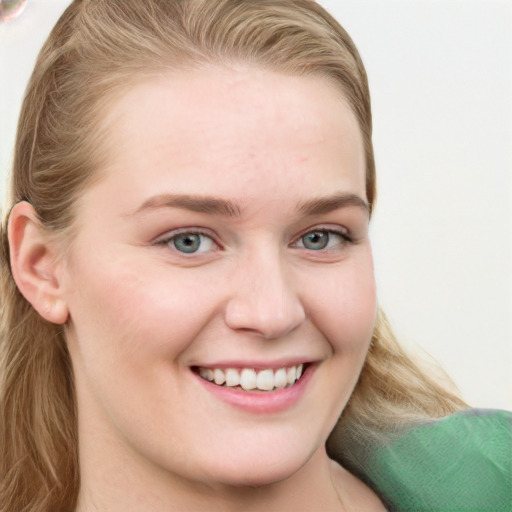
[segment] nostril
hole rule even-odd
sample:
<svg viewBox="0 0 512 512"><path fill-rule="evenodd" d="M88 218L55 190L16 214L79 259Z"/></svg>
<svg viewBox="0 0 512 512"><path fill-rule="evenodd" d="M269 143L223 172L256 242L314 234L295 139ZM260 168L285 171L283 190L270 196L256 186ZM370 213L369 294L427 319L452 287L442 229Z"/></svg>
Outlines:
<svg viewBox="0 0 512 512"><path fill-rule="evenodd" d="M248 304L244 304L241 300L237 298L232 301L227 307L225 315L225 322L230 329L243 333L259 335L265 339L273 339L285 336L293 331L305 321L306 317L304 309L298 300L296 304L258 304L252 307Z"/></svg>

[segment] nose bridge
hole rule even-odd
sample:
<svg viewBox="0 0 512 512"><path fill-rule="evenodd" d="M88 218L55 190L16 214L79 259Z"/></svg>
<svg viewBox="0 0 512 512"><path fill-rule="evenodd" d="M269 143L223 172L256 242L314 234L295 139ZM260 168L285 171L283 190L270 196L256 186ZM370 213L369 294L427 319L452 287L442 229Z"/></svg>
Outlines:
<svg viewBox="0 0 512 512"><path fill-rule="evenodd" d="M231 297L227 304L225 315L227 324L231 329L250 331L269 339L283 336L292 331L305 320L306 314L292 275L278 250L261 250L249 253L237 266L233 280Z"/></svg>

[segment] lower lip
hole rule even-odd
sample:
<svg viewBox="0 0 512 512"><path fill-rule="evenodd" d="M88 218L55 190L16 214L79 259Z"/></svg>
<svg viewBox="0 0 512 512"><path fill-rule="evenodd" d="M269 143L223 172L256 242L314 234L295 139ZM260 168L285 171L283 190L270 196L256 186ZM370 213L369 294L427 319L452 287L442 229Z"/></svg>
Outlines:
<svg viewBox="0 0 512 512"><path fill-rule="evenodd" d="M241 409L256 414L270 414L282 412L293 407L300 399L303 395L315 369L314 365L309 365L302 376L293 386L286 388L273 391L256 393L217 385L205 380L195 373L194 374L203 386L211 393L224 402Z"/></svg>

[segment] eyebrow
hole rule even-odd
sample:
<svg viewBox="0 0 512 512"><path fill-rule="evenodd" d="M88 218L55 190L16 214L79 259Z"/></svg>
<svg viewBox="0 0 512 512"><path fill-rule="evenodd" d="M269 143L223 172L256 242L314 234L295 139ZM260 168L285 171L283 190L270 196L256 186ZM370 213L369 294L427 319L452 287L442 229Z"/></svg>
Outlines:
<svg viewBox="0 0 512 512"><path fill-rule="evenodd" d="M346 207L356 207L364 210L369 216L370 212L370 206L368 202L356 194L335 194L335 195L319 198L300 203L298 209L299 212L306 216L318 215L332 212L332 211Z"/></svg>
<svg viewBox="0 0 512 512"><path fill-rule="evenodd" d="M208 196L204 196L172 194L162 194L150 198L143 203L135 212L136 213L146 210L166 207L171 208L180 208L199 213L214 214L235 218L241 216L242 210L238 203L229 200ZM331 212L335 210L347 207L356 207L362 209L368 214L370 213L370 207L367 201L355 194L346 194L343 193L330 196L321 197L299 203L297 208L298 212L305 216L319 215Z"/></svg>
<svg viewBox="0 0 512 512"><path fill-rule="evenodd" d="M147 200L134 212L138 213L144 210L166 207L186 209L197 213L216 214L231 217L240 217L241 211L239 205L231 201L207 196L163 194L152 197Z"/></svg>

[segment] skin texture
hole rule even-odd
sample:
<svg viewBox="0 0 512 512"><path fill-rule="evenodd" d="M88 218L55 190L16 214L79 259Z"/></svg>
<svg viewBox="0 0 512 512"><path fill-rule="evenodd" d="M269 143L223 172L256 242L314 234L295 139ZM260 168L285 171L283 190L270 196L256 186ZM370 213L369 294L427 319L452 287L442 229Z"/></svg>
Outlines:
<svg viewBox="0 0 512 512"><path fill-rule="evenodd" d="M78 510L211 510L342 510L381 510L380 502L363 484L327 458L324 445L355 385L368 348L377 309L367 210L354 202L327 212L303 213L301 203L348 193L366 200L364 152L356 120L338 91L319 77L291 77L251 68L239 68L146 78L113 101L105 117L110 156L101 176L83 195L76 206L76 235L63 258L47 258L40 266L51 283L51 293L37 295L40 312L56 322L66 321L66 334L76 379L82 484ZM222 401L205 387L192 366L215 367L235 361L241 366L277 367L288 362L312 362L309 380L297 402L280 412L257 414ZM229 202L230 211L192 211L185 205L169 207L166 195L213 197ZM204 232L199 252L186 255L174 246L176 231ZM33 221L29 210L14 212L12 233L21 241ZM330 233L327 249L307 249L303 235L320 229ZM46 254L59 251L48 243Z"/></svg>

